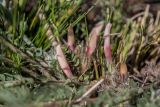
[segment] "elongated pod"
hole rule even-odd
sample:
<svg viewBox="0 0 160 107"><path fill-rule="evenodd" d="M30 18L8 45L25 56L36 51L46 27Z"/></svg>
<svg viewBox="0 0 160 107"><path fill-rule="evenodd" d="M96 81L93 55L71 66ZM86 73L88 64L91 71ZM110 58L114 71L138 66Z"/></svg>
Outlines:
<svg viewBox="0 0 160 107"><path fill-rule="evenodd" d="M89 35L89 40L88 45L86 49L86 53L89 58L91 55L92 55L96 48L99 36L104 24L104 22L100 22L98 23L97 23L93 29L92 29L90 34Z"/></svg>
<svg viewBox="0 0 160 107"><path fill-rule="evenodd" d="M108 23L105 28L104 35L104 53L107 61L110 63L112 62L112 55L111 50L110 39L110 35L111 25L112 27L111 23Z"/></svg>
<svg viewBox="0 0 160 107"><path fill-rule="evenodd" d="M56 49L57 59L61 68L65 74L68 78L72 78L73 76L73 75L70 68L68 63L61 48L60 44L59 43L56 47Z"/></svg>

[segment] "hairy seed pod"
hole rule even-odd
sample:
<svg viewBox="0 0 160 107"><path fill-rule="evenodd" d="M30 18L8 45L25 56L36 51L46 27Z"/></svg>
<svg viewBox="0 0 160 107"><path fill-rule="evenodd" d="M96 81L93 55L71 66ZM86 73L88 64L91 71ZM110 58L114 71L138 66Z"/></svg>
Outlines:
<svg viewBox="0 0 160 107"><path fill-rule="evenodd" d="M94 28L92 29L90 34L89 35L89 39L90 39L88 43L88 45L86 49L86 53L89 58L91 55L92 55L96 48L99 35L103 27L104 23L105 22L98 22L100 23L96 24Z"/></svg>
<svg viewBox="0 0 160 107"><path fill-rule="evenodd" d="M58 44L56 47L56 49L57 59L61 68L65 74L68 78L72 78L73 76L73 75L70 68L68 63L65 57L60 45Z"/></svg>
<svg viewBox="0 0 160 107"><path fill-rule="evenodd" d="M104 53L107 61L110 63L112 62L112 57L111 50L110 39L110 35L111 25L112 27L111 23L108 23L105 28L104 35Z"/></svg>

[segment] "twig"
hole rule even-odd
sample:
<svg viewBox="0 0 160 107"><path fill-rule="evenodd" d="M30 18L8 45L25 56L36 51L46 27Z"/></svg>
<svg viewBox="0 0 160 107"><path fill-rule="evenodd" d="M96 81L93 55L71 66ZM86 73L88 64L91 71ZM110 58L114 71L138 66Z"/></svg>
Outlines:
<svg viewBox="0 0 160 107"><path fill-rule="evenodd" d="M129 77L129 78L133 78L132 79L137 81L141 83L143 83L143 81L136 77L137 76L132 75L130 76Z"/></svg>
<svg viewBox="0 0 160 107"><path fill-rule="evenodd" d="M74 102L79 102L83 100L84 98L88 97L91 93L97 89L99 85L101 85L104 81L104 79L101 79L94 85L86 92L79 98Z"/></svg>
<svg viewBox="0 0 160 107"><path fill-rule="evenodd" d="M145 87L144 86L148 79L148 72L147 75L144 81L143 80L143 85L142 83L141 87Z"/></svg>

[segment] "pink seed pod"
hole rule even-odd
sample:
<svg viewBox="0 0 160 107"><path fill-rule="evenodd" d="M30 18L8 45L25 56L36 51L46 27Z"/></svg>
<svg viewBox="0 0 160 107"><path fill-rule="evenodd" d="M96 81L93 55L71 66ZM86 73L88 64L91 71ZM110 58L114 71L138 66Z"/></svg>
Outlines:
<svg viewBox="0 0 160 107"><path fill-rule="evenodd" d="M88 45L86 49L86 53L89 58L91 55L92 55L96 48L99 35L103 27L104 23L102 20L101 22L97 23L93 29L92 29L90 34L89 35L89 40Z"/></svg>
<svg viewBox="0 0 160 107"><path fill-rule="evenodd" d="M74 52L75 48L75 39L74 34L73 27L70 25L68 29L68 33L67 37L68 41L67 39L67 44L70 50Z"/></svg>
<svg viewBox="0 0 160 107"><path fill-rule="evenodd" d="M110 35L111 25L112 27L111 23L108 23L105 28L104 35L104 53L107 61L110 63L112 62L112 55L111 50L110 39Z"/></svg>
<svg viewBox="0 0 160 107"><path fill-rule="evenodd" d="M56 47L57 60L58 60L60 66L64 73L68 78L72 78L73 76L73 75L70 68L68 63L64 55L60 45L58 44Z"/></svg>

